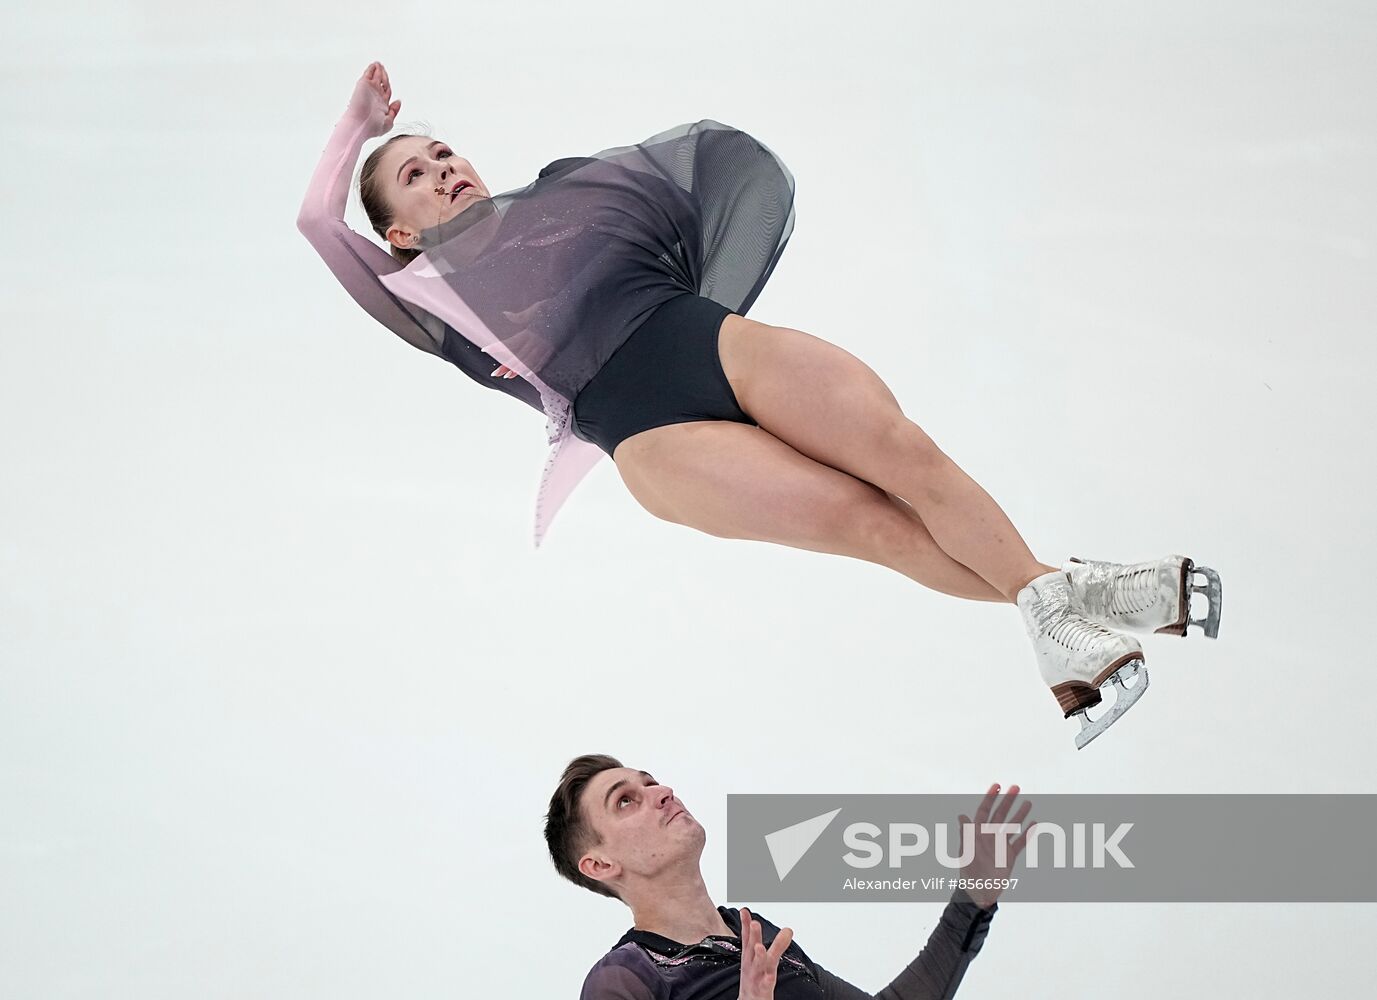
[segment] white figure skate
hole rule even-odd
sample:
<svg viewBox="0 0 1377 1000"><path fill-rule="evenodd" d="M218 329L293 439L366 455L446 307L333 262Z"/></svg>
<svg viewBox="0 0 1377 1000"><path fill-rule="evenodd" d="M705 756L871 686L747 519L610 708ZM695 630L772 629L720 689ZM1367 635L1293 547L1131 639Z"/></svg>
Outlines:
<svg viewBox="0 0 1377 1000"><path fill-rule="evenodd" d="M1212 569L1196 566L1189 557L1173 555L1158 560L1127 565L1072 557L1063 567L1071 586L1073 606L1083 614L1114 628L1185 636L1189 625L1199 626L1207 637L1217 638L1222 600L1220 576ZM1196 593L1204 594L1208 602L1206 618L1190 619L1192 595ZM1194 578L1197 573L1205 578L1204 584L1197 584Z"/></svg>
<svg viewBox="0 0 1377 1000"><path fill-rule="evenodd" d="M1122 717L1147 689L1148 677L1139 641L1085 617L1072 607L1071 585L1064 571L1056 571L1033 579L1017 594L1017 602L1035 650L1042 678L1050 688L1066 718L1079 715L1081 727L1074 740L1080 750ZM1116 689L1114 703L1096 719L1091 719L1087 710L1103 701L1101 692L1112 685Z"/></svg>

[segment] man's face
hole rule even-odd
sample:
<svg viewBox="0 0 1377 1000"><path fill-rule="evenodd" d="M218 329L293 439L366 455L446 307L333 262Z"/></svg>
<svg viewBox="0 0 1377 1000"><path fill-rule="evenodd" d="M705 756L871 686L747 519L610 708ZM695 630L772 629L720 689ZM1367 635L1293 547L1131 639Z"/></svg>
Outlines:
<svg viewBox="0 0 1377 1000"><path fill-rule="evenodd" d="M629 875L650 878L669 868L688 862L697 865L705 840L705 832L667 785L660 784L648 773L628 768L613 768L598 773L583 790L578 806L601 842L587 850L579 862L580 871L598 881L625 880Z"/></svg>

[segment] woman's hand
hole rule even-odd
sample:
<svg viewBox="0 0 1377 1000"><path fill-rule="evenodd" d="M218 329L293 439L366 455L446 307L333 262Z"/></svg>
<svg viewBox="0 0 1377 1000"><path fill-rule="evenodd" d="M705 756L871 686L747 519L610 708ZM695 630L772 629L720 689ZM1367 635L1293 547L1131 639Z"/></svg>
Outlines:
<svg viewBox="0 0 1377 1000"><path fill-rule="evenodd" d="M792 939L792 930L788 928L781 929L768 950L763 946L761 925L752 918L748 909L743 907L741 911L741 974L738 1000L773 1000L779 960Z"/></svg>
<svg viewBox="0 0 1377 1000"><path fill-rule="evenodd" d="M381 63L375 62L368 66L356 84L348 109L348 114L366 123L368 138L381 136L391 129L401 105L400 100L391 101L390 81Z"/></svg>
<svg viewBox="0 0 1377 1000"><path fill-rule="evenodd" d="M517 373L504 365L499 365L497 369L490 373L490 377L494 377L511 378L518 377Z"/></svg>

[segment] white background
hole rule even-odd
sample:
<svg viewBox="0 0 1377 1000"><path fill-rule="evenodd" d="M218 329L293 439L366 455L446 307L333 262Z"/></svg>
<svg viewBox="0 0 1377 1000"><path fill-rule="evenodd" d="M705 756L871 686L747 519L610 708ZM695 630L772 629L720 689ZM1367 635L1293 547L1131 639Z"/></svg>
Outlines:
<svg viewBox="0 0 1377 1000"><path fill-rule="evenodd" d="M703 872L718 903L724 896L727 792L966 792L998 780L1038 792L1374 792L1371 508L1377 177L1376 17L1364 2L967 4L284 2L269 4L112 3L5 6L0 449L0 996L13 997L569 996L631 921L624 907L558 880L543 850L542 815L564 762L582 752L609 752L671 784L710 831ZM797 231L751 316L839 343L881 373L912 417L1001 503L1040 558L1145 559L1183 551L1224 574L1222 638L1146 639L1153 688L1125 721L1076 753L1011 606L959 602L869 563L695 533L644 513L605 461L573 495L539 552L531 546L532 507L545 452L541 415L408 347L359 311L293 226L309 175L363 68L376 58L388 67L406 126L424 122L471 160L494 194L523 186L550 160L635 142L673 125L709 117L753 133L786 161L797 178ZM961 996L1352 995L1366 988L1377 906L1005 905ZM887 984L927 937L939 905L762 905L815 959L872 992Z"/></svg>

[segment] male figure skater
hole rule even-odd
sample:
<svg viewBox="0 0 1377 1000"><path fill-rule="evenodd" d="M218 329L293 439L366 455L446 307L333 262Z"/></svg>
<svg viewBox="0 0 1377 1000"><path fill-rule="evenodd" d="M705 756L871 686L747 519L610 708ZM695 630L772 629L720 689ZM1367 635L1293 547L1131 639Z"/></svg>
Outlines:
<svg viewBox="0 0 1377 1000"><path fill-rule="evenodd" d="M953 996L969 963L980 950L1002 890L956 890L925 947L908 967L874 997L816 964L792 940L792 932L748 911L715 906L708 895L699 866L706 833L667 785L606 755L582 755L569 763L550 802L544 835L559 874L594 892L622 900L633 912L633 926L589 972L579 1000L936 1000ZM1024 846L1031 823L1010 841L1006 866L996 868L994 835L977 835L974 859L960 874L967 879L999 879L1007 876ZM1032 805L1026 800L1009 820L1018 785L997 803L999 786L993 785L976 810L975 823L1023 823Z"/></svg>

